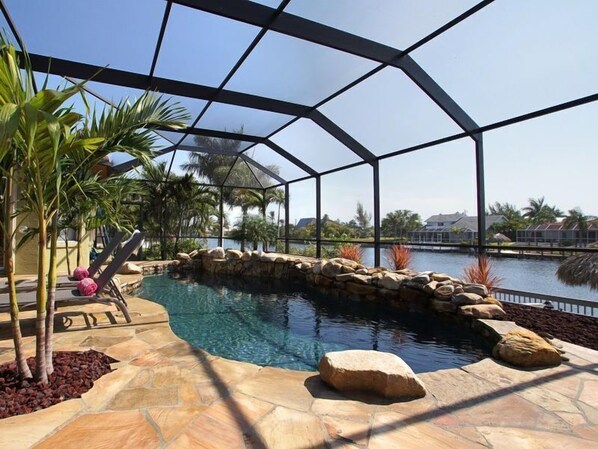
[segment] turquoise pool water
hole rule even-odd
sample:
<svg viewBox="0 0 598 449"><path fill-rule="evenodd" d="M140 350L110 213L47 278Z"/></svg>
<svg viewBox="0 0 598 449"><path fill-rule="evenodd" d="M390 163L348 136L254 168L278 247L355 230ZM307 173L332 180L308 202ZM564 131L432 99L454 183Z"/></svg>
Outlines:
<svg viewBox="0 0 598 449"><path fill-rule="evenodd" d="M480 338L455 324L441 321L434 316L390 310L376 305L329 297L299 286L273 282L261 283L229 278L199 277L175 280L165 275L144 278L143 286L134 294L164 305L169 312L171 329L181 338L215 355L256 364L302 370L315 370L322 355L327 352L350 349L373 349L398 354L417 373L461 366L477 361L489 354L489 349Z"/></svg>

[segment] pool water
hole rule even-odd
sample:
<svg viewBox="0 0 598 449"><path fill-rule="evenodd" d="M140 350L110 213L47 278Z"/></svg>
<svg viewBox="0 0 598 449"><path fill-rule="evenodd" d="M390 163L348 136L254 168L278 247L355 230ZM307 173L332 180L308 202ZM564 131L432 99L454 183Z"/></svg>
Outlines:
<svg viewBox="0 0 598 449"><path fill-rule="evenodd" d="M218 278L201 275L186 279L175 280L166 275L145 277L142 286L135 294L163 305L169 311L171 328L180 338L215 355L256 364L300 370L315 371L320 359L326 352L353 349L372 349L397 354L417 373L457 367L476 362L489 355L490 348L480 337L452 322L445 322L434 315L399 311L375 304L353 301L346 298L332 298L299 285L269 281L256 282L227 277Z"/></svg>

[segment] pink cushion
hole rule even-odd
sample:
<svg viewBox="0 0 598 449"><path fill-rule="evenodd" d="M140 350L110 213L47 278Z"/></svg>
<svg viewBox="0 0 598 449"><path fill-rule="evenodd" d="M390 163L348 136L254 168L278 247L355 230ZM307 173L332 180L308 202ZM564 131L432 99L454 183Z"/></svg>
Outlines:
<svg viewBox="0 0 598 449"><path fill-rule="evenodd" d="M98 287L96 283L93 279L89 278L85 278L81 280L80 280L77 286L78 289L81 294L85 296L91 296L97 291Z"/></svg>
<svg viewBox="0 0 598 449"><path fill-rule="evenodd" d="M80 266L74 269L73 276L76 280L81 280L89 277L89 271L84 267Z"/></svg>

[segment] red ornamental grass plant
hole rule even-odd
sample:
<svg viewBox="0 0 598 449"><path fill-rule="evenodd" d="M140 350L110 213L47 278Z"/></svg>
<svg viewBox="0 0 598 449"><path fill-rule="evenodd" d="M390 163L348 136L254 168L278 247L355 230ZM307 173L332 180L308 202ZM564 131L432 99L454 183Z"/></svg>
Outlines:
<svg viewBox="0 0 598 449"><path fill-rule="evenodd" d="M386 250L386 258L390 265L396 270L400 270L405 269L410 265L411 259L411 249L401 244L394 244Z"/></svg>
<svg viewBox="0 0 598 449"><path fill-rule="evenodd" d="M495 274L495 269L490 259L485 256L479 256L475 262L465 268L464 275L464 279L469 283L473 283L485 285L490 293L499 286L503 279Z"/></svg>
<svg viewBox="0 0 598 449"><path fill-rule="evenodd" d="M363 257L363 250L360 245L354 244L344 244L339 247L338 251L339 257L351 260L361 264Z"/></svg>

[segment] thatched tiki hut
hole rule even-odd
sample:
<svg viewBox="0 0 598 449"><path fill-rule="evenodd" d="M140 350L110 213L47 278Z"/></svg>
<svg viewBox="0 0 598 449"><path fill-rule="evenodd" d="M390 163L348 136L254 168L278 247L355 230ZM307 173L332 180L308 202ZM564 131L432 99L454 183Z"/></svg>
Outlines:
<svg viewBox="0 0 598 449"><path fill-rule="evenodd" d="M561 263L557 271L558 279L569 285L589 285L592 290L598 290L598 252L594 253L587 253L574 255L569 257Z"/></svg>
<svg viewBox="0 0 598 449"><path fill-rule="evenodd" d="M492 236L491 236L489 240L490 242L503 243L507 243L512 241L510 238L505 235L501 233L497 233Z"/></svg>

